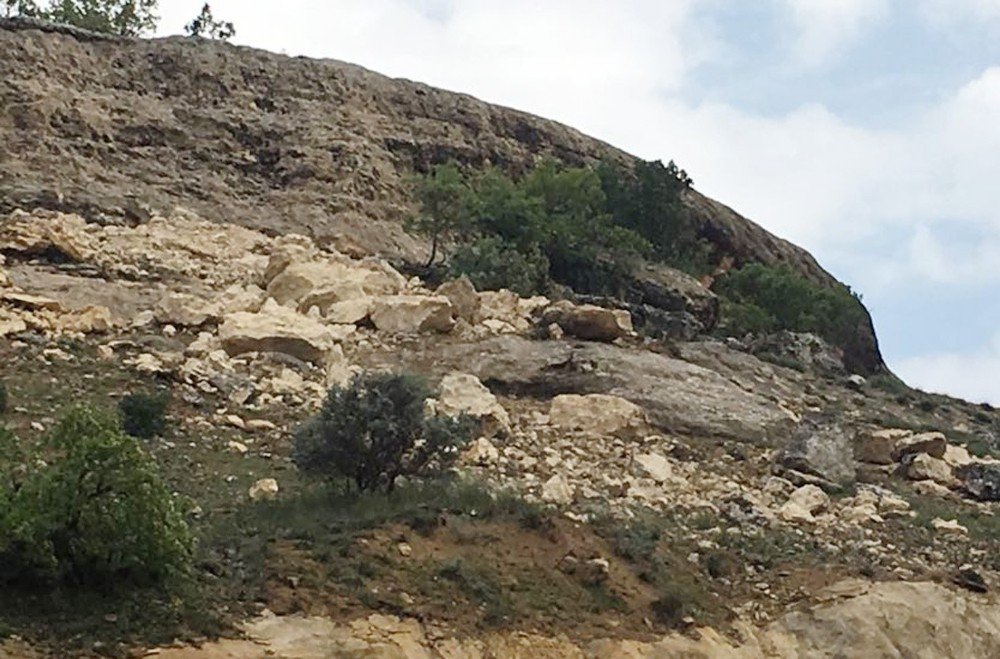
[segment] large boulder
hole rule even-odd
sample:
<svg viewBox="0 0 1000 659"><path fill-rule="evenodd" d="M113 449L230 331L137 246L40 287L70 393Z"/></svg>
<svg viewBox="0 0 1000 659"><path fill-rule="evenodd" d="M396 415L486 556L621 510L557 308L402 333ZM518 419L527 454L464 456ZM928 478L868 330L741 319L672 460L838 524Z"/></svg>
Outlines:
<svg viewBox="0 0 1000 659"><path fill-rule="evenodd" d="M162 324L169 324L182 327L198 327L207 323L218 321L220 312L218 305L190 294L169 292L160 298L153 310L155 319Z"/></svg>
<svg viewBox="0 0 1000 659"><path fill-rule="evenodd" d="M404 288L406 282L404 277L385 263L371 259L355 261L341 255L326 255L322 258L290 262L279 268L273 261L276 257L285 260L287 256L273 257L268 269L272 276L267 282L267 294L281 304L299 307L303 312L316 305L323 312L327 306L336 302L368 296L380 296L396 294Z"/></svg>
<svg viewBox="0 0 1000 659"><path fill-rule="evenodd" d="M436 403L436 411L447 416L456 416L465 415L481 421L484 435L493 435L500 431L510 432L510 420L507 412L492 393L486 388L476 376L470 374L454 372L447 375L441 381L439 398Z"/></svg>
<svg viewBox="0 0 1000 659"><path fill-rule="evenodd" d="M445 296L392 295L376 298L373 302L370 318L377 329L384 332L402 334L427 331L446 332L450 331L454 325L451 301Z"/></svg>
<svg viewBox="0 0 1000 659"><path fill-rule="evenodd" d="M435 291L436 295L447 297L451 303L455 317L473 324L477 319L481 305L479 295L468 277L463 277L443 283Z"/></svg>
<svg viewBox="0 0 1000 659"><path fill-rule="evenodd" d="M896 462L895 454L897 445L900 440L913 434L912 431L904 429L891 429L866 429L859 432L856 437L854 448L854 456L857 461L873 464L890 465Z"/></svg>
<svg viewBox="0 0 1000 659"><path fill-rule="evenodd" d="M600 436L612 436L636 430L643 424L645 417L641 408L628 400L618 396L602 394L590 394L586 395L564 394L555 397L550 403L549 420L554 427L566 432L581 432L585 434Z"/></svg>
<svg viewBox="0 0 1000 659"><path fill-rule="evenodd" d="M782 467L802 473L816 476L833 485L841 485L853 482L856 476L854 458L852 434L840 426L834 425L815 425L811 423L804 423L787 446L779 453L778 460Z"/></svg>
<svg viewBox="0 0 1000 659"><path fill-rule="evenodd" d="M588 304L576 305L567 301L561 301L552 305L543 312L542 323L547 326L555 322L567 335L586 340L603 341L608 342L633 334L632 316L628 311L620 309L610 309Z"/></svg>
<svg viewBox="0 0 1000 659"><path fill-rule="evenodd" d="M228 354L235 355L250 352L276 352L288 354L305 361L324 363L335 342L335 335L325 326L312 318L280 305L269 299L258 313L248 312L236 312L225 317L218 333L222 345Z"/></svg>

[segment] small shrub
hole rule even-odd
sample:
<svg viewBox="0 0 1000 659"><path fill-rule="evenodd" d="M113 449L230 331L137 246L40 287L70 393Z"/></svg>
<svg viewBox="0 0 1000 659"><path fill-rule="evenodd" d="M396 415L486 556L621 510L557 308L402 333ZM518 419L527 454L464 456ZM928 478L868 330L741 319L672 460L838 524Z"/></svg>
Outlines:
<svg viewBox="0 0 1000 659"><path fill-rule="evenodd" d="M165 415L169 397L165 394L155 394L133 393L124 397L119 404L119 412L122 429L130 436L147 439L164 434L166 427L166 419Z"/></svg>
<svg viewBox="0 0 1000 659"><path fill-rule="evenodd" d="M6 413L8 404L8 392L5 384L0 380L0 414Z"/></svg>
<svg viewBox="0 0 1000 659"><path fill-rule="evenodd" d="M678 592L669 590L651 603L650 607L656 621L667 626L674 627L680 623L688 612L688 604L683 596Z"/></svg>
<svg viewBox="0 0 1000 659"><path fill-rule="evenodd" d="M348 386L331 388L320 411L296 431L293 455L296 464L302 471L330 478L347 478L361 491L392 490L397 476L429 476L441 472L453 462L461 446L469 441L473 426L466 418L424 417L424 402L431 394L424 380L410 376L390 374L367 374L355 378Z"/></svg>
<svg viewBox="0 0 1000 659"><path fill-rule="evenodd" d="M225 41L235 36L236 31L233 22L215 20L209 4L205 3L199 15L185 26L185 30L188 35L194 37L204 37L206 38Z"/></svg>
<svg viewBox="0 0 1000 659"><path fill-rule="evenodd" d="M172 495L157 473L153 462L141 449L135 440L122 434L112 419L83 407L66 414L46 440L43 454L31 455L4 453L0 460L4 478L0 481L0 583L64 582L95 585L148 584L184 573L189 569L193 540ZM32 464L30 472L24 469L25 464Z"/></svg>

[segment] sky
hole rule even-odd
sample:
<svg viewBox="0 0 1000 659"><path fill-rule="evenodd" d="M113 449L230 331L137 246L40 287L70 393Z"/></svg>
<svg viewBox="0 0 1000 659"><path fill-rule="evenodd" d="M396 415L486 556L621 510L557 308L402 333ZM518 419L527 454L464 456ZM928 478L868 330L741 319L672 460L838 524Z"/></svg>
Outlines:
<svg viewBox="0 0 1000 659"><path fill-rule="evenodd" d="M696 188L814 254L823 266L862 295L872 314L888 366L914 387L1000 404L1000 0L435 0L285 0L279 3L243 0L216 0L210 4L217 18L235 22L237 43L285 53L349 61L391 76L409 78L561 121L646 159L676 160L694 178ZM176 34L199 10L204 0L161 0L159 35Z"/></svg>

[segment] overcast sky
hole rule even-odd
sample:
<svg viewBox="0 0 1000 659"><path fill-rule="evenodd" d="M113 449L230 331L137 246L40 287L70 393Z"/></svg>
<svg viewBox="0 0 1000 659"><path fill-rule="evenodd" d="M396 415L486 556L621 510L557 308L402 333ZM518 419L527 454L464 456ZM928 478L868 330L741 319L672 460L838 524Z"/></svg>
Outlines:
<svg viewBox="0 0 1000 659"><path fill-rule="evenodd" d="M647 159L674 159L693 176L697 188L814 253L823 265L862 294L874 316L883 351L891 367L914 386L1000 404L1000 103L1000 0L285 0L281 2L217 0L211 4L216 16L236 23L238 43L286 53L347 60L386 74L422 81L562 121ZM176 34L199 11L203 0L160 0L160 34Z"/></svg>

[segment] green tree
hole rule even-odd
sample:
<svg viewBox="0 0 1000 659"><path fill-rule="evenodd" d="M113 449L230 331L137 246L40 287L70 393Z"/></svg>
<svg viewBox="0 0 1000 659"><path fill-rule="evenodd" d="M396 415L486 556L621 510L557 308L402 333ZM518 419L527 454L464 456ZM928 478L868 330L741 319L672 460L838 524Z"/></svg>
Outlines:
<svg viewBox="0 0 1000 659"><path fill-rule="evenodd" d="M37 16L49 21L66 24L92 31L123 36L139 36L155 30L158 19L156 14L157 0L52 0L46 8L37 11Z"/></svg>
<svg viewBox="0 0 1000 659"><path fill-rule="evenodd" d="M185 30L188 35L194 37L203 37L225 41L235 36L235 28L232 22L219 21L214 18L209 4L205 3L202 8L200 14L185 26Z"/></svg>
<svg viewBox="0 0 1000 659"><path fill-rule="evenodd" d="M40 13L38 6L33 0L2 0L0 3L0 9L2 9L5 17L38 17Z"/></svg>
<svg viewBox="0 0 1000 659"><path fill-rule="evenodd" d="M303 471L334 479L347 477L360 491L393 490L397 476L432 476L452 463L463 445L471 438L472 424L466 418L424 417L425 400L430 397L430 390L422 379L412 376L377 373L358 376L348 386L331 388L319 412L295 431L293 456L296 464Z"/></svg>
<svg viewBox="0 0 1000 659"><path fill-rule="evenodd" d="M416 180L416 195L421 207L420 212L407 223L407 228L431 239L431 252L426 267L430 267L434 263L442 240L454 237L468 229L473 199L469 185L458 166L452 163L435 166L429 175Z"/></svg>

